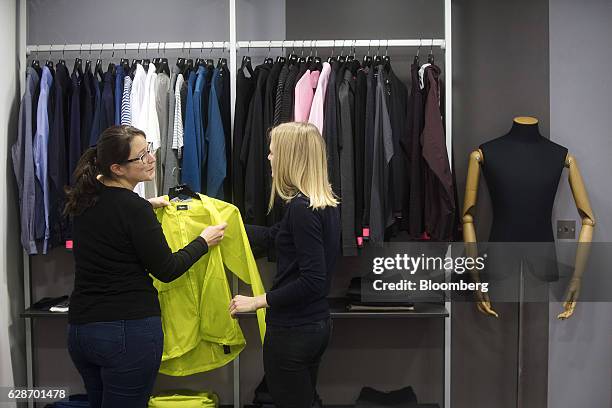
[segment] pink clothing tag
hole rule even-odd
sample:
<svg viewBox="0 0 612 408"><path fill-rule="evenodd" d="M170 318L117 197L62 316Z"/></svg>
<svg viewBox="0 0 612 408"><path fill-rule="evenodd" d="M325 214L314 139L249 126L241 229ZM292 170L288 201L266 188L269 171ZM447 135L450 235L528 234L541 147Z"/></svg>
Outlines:
<svg viewBox="0 0 612 408"><path fill-rule="evenodd" d="M71 240L67 240L65 244L66 249L73 249L73 241Z"/></svg>
<svg viewBox="0 0 612 408"><path fill-rule="evenodd" d="M358 247L362 247L363 245L363 237L357 237L357 243Z"/></svg>
<svg viewBox="0 0 612 408"><path fill-rule="evenodd" d="M370 229L368 227L364 227L363 230L363 237L365 237L369 238L370 234Z"/></svg>

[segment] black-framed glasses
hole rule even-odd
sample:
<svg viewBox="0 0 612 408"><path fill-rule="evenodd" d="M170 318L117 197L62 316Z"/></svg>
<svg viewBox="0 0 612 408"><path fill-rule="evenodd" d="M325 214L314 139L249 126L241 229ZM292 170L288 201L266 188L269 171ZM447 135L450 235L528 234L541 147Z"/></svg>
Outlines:
<svg viewBox="0 0 612 408"><path fill-rule="evenodd" d="M140 161L144 164L148 164L149 163L147 159L146 158L150 155L152 155L153 149L153 144L152 142L148 142L146 151L138 157L137 158L129 159L123 162L123 164L127 164L133 162Z"/></svg>

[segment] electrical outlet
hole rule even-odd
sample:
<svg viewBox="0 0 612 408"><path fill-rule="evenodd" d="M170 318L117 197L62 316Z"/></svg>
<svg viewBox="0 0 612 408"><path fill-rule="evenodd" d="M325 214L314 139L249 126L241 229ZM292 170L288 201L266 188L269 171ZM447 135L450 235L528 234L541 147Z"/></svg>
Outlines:
<svg viewBox="0 0 612 408"><path fill-rule="evenodd" d="M575 239L576 235L576 220L557 220L557 239Z"/></svg>

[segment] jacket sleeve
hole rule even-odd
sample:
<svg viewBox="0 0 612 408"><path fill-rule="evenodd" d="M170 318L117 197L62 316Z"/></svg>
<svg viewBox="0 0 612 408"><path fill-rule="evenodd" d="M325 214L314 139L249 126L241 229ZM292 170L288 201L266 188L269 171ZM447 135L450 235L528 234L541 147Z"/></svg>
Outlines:
<svg viewBox="0 0 612 408"><path fill-rule="evenodd" d="M289 305L308 303L309 300L324 297L326 288L326 267L323 238L323 228L321 219L315 210L303 205L295 205L290 209L289 222L296 249L296 256L299 269L299 277L291 283L267 293L267 303L272 308L281 307Z"/></svg>
<svg viewBox="0 0 612 408"><path fill-rule="evenodd" d="M142 203L138 205L130 215L129 222L130 235L135 249L147 271L157 279L165 283L171 282L183 274L201 257L208 252L208 245L200 235L183 248L173 254L163 233L161 225L157 219L150 203L141 199Z"/></svg>

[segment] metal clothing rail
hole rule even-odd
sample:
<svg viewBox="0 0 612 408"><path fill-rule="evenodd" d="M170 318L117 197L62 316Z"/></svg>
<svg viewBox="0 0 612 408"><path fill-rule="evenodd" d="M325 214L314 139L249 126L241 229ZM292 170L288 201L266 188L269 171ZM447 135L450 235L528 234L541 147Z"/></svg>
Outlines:
<svg viewBox="0 0 612 408"><path fill-rule="evenodd" d="M187 41L183 42L153 42L131 43L92 43L74 44L28 45L26 49L27 54L46 52L72 52L76 51L90 53L94 51L136 51L145 53L150 51L163 52L167 50L183 50L198 49L202 50L221 49L230 50L231 41ZM325 48L367 47L371 48L404 47L439 47L444 49L446 45L446 39L387 39L357 40L342 39L338 40L283 40L261 41L241 41L235 42L236 48Z"/></svg>
<svg viewBox="0 0 612 408"><path fill-rule="evenodd" d="M101 51L122 51L135 50L139 52L149 52L151 51L162 52L166 50L195 49L207 50L214 49L230 49L230 42L226 41L186 41L182 42L152 42L130 43L97 43L40 45L27 45L26 50L27 54L42 52L54 52L77 51L82 52Z"/></svg>

